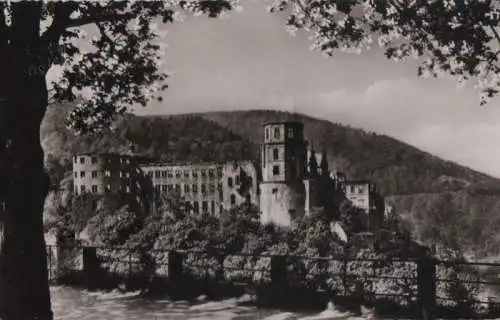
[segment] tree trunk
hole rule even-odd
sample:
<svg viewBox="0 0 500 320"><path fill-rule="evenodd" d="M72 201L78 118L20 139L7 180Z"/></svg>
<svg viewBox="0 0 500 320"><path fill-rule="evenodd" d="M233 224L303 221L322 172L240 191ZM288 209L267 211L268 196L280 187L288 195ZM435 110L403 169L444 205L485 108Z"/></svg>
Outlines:
<svg viewBox="0 0 500 320"><path fill-rule="evenodd" d="M0 320L52 320L52 316L48 282L47 261L42 216L44 201L48 190L49 180L44 169L44 155L40 143L40 127L47 105L47 89L39 51L39 29L41 4L36 2L18 2L12 5L13 12L9 43L0 43L0 205L0 227L3 231L0 243Z"/></svg>

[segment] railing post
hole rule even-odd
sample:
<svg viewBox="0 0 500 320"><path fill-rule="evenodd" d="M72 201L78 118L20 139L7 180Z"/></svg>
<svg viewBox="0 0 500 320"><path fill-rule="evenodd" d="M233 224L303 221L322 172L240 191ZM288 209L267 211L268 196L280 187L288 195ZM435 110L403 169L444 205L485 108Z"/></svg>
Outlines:
<svg viewBox="0 0 500 320"><path fill-rule="evenodd" d="M130 279L132 276L132 251L129 249L127 249L128 253L128 278Z"/></svg>
<svg viewBox="0 0 500 320"><path fill-rule="evenodd" d="M344 254L342 262L343 262L342 276L342 280L344 292L344 297L347 297L348 295L348 290L347 285L348 287L347 275L348 259L346 254Z"/></svg>
<svg viewBox="0 0 500 320"><path fill-rule="evenodd" d="M182 282L183 276L183 258L182 254L176 251L169 251L168 254L168 277L170 281L174 283L178 283Z"/></svg>
<svg viewBox="0 0 500 320"><path fill-rule="evenodd" d="M425 320L435 320L436 292L436 261L428 258L425 258L417 261L417 274L418 296L419 309L421 318Z"/></svg>
<svg viewBox="0 0 500 320"><path fill-rule="evenodd" d="M271 285L273 289L277 291L277 293L286 288L287 280L287 273L286 256L271 256Z"/></svg>
<svg viewBox="0 0 500 320"><path fill-rule="evenodd" d="M85 276L86 285L91 288L94 288L97 283L96 278L98 276L99 270L100 265L97 256L97 251L95 247L82 247L83 272Z"/></svg>
<svg viewBox="0 0 500 320"><path fill-rule="evenodd" d="M52 248L49 244L48 246L46 246L47 257L48 267L48 276L49 282L53 281L53 275L52 258Z"/></svg>

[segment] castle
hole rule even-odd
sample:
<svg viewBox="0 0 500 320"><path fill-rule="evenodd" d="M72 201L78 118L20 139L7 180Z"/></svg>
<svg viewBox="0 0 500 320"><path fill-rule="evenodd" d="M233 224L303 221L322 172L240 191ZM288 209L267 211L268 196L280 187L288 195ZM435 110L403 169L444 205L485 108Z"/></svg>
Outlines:
<svg viewBox="0 0 500 320"><path fill-rule="evenodd" d="M343 198L350 199L354 206L363 209L374 223L383 218L383 200L378 194L375 185L369 181L349 181L340 173L330 173L326 154L318 154L313 150L309 150L305 141L303 124L299 122L273 122L264 125L264 140L262 144L260 165L250 161L242 161L226 163L158 163L137 156L106 153L102 154L81 154L73 156L74 194L90 193L94 194L113 193L123 194L146 211L153 198L162 194L174 194L182 198L194 213L203 212L219 215L228 210L246 203L254 204L260 208L262 223L272 222L288 227L294 218L310 214L316 210L329 210Z"/></svg>

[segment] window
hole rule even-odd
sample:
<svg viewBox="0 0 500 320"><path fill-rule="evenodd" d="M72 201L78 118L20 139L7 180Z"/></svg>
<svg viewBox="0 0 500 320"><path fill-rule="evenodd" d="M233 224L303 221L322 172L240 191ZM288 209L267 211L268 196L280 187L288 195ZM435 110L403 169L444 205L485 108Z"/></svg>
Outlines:
<svg viewBox="0 0 500 320"><path fill-rule="evenodd" d="M85 158L84 157L80 157L80 163L83 164L85 163Z"/></svg>
<svg viewBox="0 0 500 320"><path fill-rule="evenodd" d="M202 169L204 170L201 170L201 175L204 179L206 176L206 170Z"/></svg>
<svg viewBox="0 0 500 320"><path fill-rule="evenodd" d="M280 137L280 130L277 126L274 130L274 137L275 139L279 139Z"/></svg>
<svg viewBox="0 0 500 320"><path fill-rule="evenodd" d="M74 172L74 176L76 179L78 175L77 172Z"/></svg>
<svg viewBox="0 0 500 320"><path fill-rule="evenodd" d="M161 185L156 185L155 188L155 190L159 192L161 189Z"/></svg>
<svg viewBox="0 0 500 320"><path fill-rule="evenodd" d="M198 172L195 170L193 170L192 175L194 179L197 179L198 177Z"/></svg>
<svg viewBox="0 0 500 320"><path fill-rule="evenodd" d="M96 171L92 171L91 176L92 174L92 178L97 178L98 176L98 172Z"/></svg>
<svg viewBox="0 0 500 320"><path fill-rule="evenodd" d="M184 191L185 193L189 193L190 189L189 185L187 184L185 184L184 187Z"/></svg>
<svg viewBox="0 0 500 320"><path fill-rule="evenodd" d="M207 185L203 184L201 186L201 191L204 195L206 192L206 186Z"/></svg>
<svg viewBox="0 0 500 320"><path fill-rule="evenodd" d="M265 131L265 139L268 140L269 140L269 128L266 128Z"/></svg>
<svg viewBox="0 0 500 320"><path fill-rule="evenodd" d="M105 176L108 177L112 176L111 175L111 172L108 170L105 171Z"/></svg>
<svg viewBox="0 0 500 320"><path fill-rule="evenodd" d="M199 203L196 201L194 201L193 204L193 211L196 213L200 212L199 211Z"/></svg>
<svg viewBox="0 0 500 320"><path fill-rule="evenodd" d="M233 181L232 177L228 177L228 185L229 187L233 187Z"/></svg>
<svg viewBox="0 0 500 320"><path fill-rule="evenodd" d="M353 193L355 192L355 187L354 186L350 186L350 192Z"/></svg>
<svg viewBox="0 0 500 320"><path fill-rule="evenodd" d="M358 193L362 194L363 192L364 194L364 189L362 186L358 188Z"/></svg>
<svg viewBox="0 0 500 320"><path fill-rule="evenodd" d="M96 185L92 185L91 189L92 191L92 193L97 193L98 191L98 186Z"/></svg>
<svg viewBox="0 0 500 320"><path fill-rule="evenodd" d="M217 170L218 174L218 176L220 179L223 175L222 169L218 168Z"/></svg>
<svg viewBox="0 0 500 320"><path fill-rule="evenodd" d="M97 164L97 158L96 157L92 157L91 159L91 163L93 164Z"/></svg>
<svg viewBox="0 0 500 320"><path fill-rule="evenodd" d="M161 188L162 192L167 192L167 185L161 185Z"/></svg>
<svg viewBox="0 0 500 320"><path fill-rule="evenodd" d="M239 175L236 175L235 178L235 184L237 185L241 184L240 183Z"/></svg>
<svg viewBox="0 0 500 320"><path fill-rule="evenodd" d="M110 185L106 185L105 190L105 192L110 192L111 190L111 186Z"/></svg>
<svg viewBox="0 0 500 320"><path fill-rule="evenodd" d="M153 176L153 172L148 172L147 174L149 178L152 178Z"/></svg>
<svg viewBox="0 0 500 320"><path fill-rule="evenodd" d="M206 213L208 210L208 205L207 201L202 201L202 212Z"/></svg>
<svg viewBox="0 0 500 320"><path fill-rule="evenodd" d="M172 184L168 184L168 190L169 192L172 191L174 186Z"/></svg>
<svg viewBox="0 0 500 320"><path fill-rule="evenodd" d="M177 184L175 186L175 191L178 193L180 193L180 186L181 185Z"/></svg>
<svg viewBox="0 0 500 320"><path fill-rule="evenodd" d="M180 170L176 170L175 175L176 178L181 178L181 171Z"/></svg>
<svg viewBox="0 0 500 320"><path fill-rule="evenodd" d="M231 205L235 205L236 201L235 196L236 195L232 194L231 193L230 200Z"/></svg>
<svg viewBox="0 0 500 320"><path fill-rule="evenodd" d="M211 184L209 186L209 192L211 193L215 192L215 185Z"/></svg>
<svg viewBox="0 0 500 320"><path fill-rule="evenodd" d="M185 178L189 178L189 171L187 170L184 171L184 176Z"/></svg>
<svg viewBox="0 0 500 320"><path fill-rule="evenodd" d="M130 186L126 186L126 193L130 193Z"/></svg>
<svg viewBox="0 0 500 320"><path fill-rule="evenodd" d="M279 151L276 147L274 150L273 148L273 160L279 160Z"/></svg>
<svg viewBox="0 0 500 320"><path fill-rule="evenodd" d="M211 211L213 215L215 212L215 202L213 201L211 201Z"/></svg>
<svg viewBox="0 0 500 320"><path fill-rule="evenodd" d="M86 190L85 185L81 185L80 188L80 190L83 194Z"/></svg>
<svg viewBox="0 0 500 320"><path fill-rule="evenodd" d="M280 167L276 165L274 166L273 167L273 175L275 176L280 175Z"/></svg>
<svg viewBox="0 0 500 320"><path fill-rule="evenodd" d="M288 128L287 132L289 140L290 139L294 138L293 137L293 132L292 128Z"/></svg>
<svg viewBox="0 0 500 320"><path fill-rule="evenodd" d="M167 177L169 178L173 178L173 172L170 170L168 170L167 173Z"/></svg>
<svg viewBox="0 0 500 320"><path fill-rule="evenodd" d="M85 177L85 172L83 171L80 172L80 177L83 177L81 178Z"/></svg>
<svg viewBox="0 0 500 320"><path fill-rule="evenodd" d="M273 188L272 190L272 194L276 194L278 192L278 188Z"/></svg>
<svg viewBox="0 0 500 320"><path fill-rule="evenodd" d="M160 178L160 176L161 172L159 171L155 171L155 176L156 178Z"/></svg>
<svg viewBox="0 0 500 320"><path fill-rule="evenodd" d="M193 192L193 193L197 193L198 191L198 185L197 184L193 184L192 188Z"/></svg>
<svg viewBox="0 0 500 320"><path fill-rule="evenodd" d="M161 176L164 178L168 177L167 176L167 172L168 171L164 170L161 172Z"/></svg>
<svg viewBox="0 0 500 320"><path fill-rule="evenodd" d="M213 169L210 169L208 172L209 178L214 178L215 177L215 173Z"/></svg>

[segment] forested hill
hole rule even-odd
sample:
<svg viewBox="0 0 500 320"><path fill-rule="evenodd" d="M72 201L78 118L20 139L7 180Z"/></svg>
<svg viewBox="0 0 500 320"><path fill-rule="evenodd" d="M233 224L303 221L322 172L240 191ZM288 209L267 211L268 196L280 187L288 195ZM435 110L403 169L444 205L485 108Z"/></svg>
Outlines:
<svg viewBox="0 0 500 320"><path fill-rule="evenodd" d="M205 118L227 128L238 135L248 138L258 144L263 138L262 124L267 121L296 120L304 123L306 140L318 151L325 149L333 166L337 169L347 173L349 177L363 179L368 178L376 181L384 194L400 194L431 193L447 191L457 191L467 189L475 192L500 194L500 180L478 172L441 159L395 139L342 125L320 120L303 115L292 114L287 112L259 111L214 112L199 115Z"/></svg>
<svg viewBox="0 0 500 320"><path fill-rule="evenodd" d="M491 233L500 229L500 180L436 157L392 138L305 116L283 112L267 111L215 112L210 113L155 117L140 117L128 115L119 120L114 129L99 137L89 136L78 138L64 128L64 119L68 106L51 106L42 127L42 141L45 151L60 161L70 158L73 151L102 152L106 151L127 152L132 143L140 154L169 161L183 160L200 161L225 161L243 159L258 159L259 145L263 136L262 126L264 122L282 120L296 120L304 122L306 139L320 152L326 150L332 168L346 172L350 178L371 179L377 183L382 194L395 204L397 211L412 220L419 235L429 241L440 240L451 244L458 237L459 245L466 245L469 250L500 251L500 239L492 240ZM481 233L487 227L488 236Z"/></svg>

